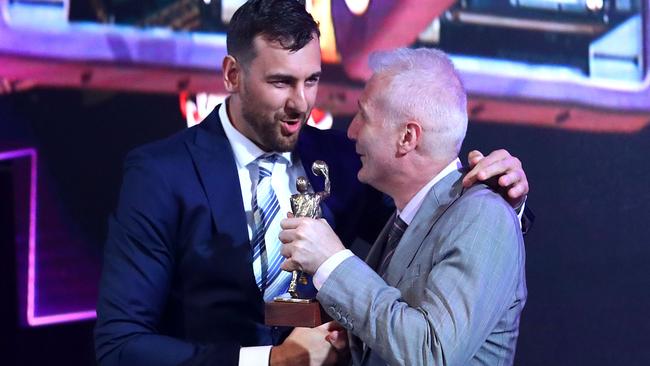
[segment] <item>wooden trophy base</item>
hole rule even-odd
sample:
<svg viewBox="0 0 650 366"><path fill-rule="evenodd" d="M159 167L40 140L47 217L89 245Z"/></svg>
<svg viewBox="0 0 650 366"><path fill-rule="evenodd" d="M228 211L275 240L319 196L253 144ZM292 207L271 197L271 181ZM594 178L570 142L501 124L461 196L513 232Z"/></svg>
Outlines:
<svg viewBox="0 0 650 366"><path fill-rule="evenodd" d="M265 325L274 326L307 327L312 328L332 320L330 316L322 309L319 302L313 299L296 299L283 297L279 297L274 300L265 304Z"/></svg>

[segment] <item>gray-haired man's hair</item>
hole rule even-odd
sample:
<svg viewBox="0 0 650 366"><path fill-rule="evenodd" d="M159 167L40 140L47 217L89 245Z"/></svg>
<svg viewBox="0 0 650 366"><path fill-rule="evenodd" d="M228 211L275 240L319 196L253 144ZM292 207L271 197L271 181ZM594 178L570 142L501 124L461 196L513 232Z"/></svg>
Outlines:
<svg viewBox="0 0 650 366"><path fill-rule="evenodd" d="M384 92L384 101L389 104L394 121L400 122L413 119L421 123L424 129L422 149L427 153L440 158L458 154L467 129L467 99L463 85L450 59L440 50L423 48L415 49L401 48L393 51L373 53L370 57L369 65L376 76L386 76L390 78L390 83Z"/></svg>

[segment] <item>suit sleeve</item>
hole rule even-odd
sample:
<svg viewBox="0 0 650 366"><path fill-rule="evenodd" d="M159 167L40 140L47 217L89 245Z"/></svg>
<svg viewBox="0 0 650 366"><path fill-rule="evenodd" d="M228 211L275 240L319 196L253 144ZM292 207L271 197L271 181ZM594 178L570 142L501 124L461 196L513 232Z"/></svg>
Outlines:
<svg viewBox="0 0 650 366"><path fill-rule="evenodd" d="M130 154L125 163L125 171L117 209L109 220L109 230L104 252L104 261L99 291L95 337L96 354L99 365L237 365L240 346L234 343L205 344L195 344L159 334L160 321L169 293L175 259L173 245L179 220L179 211L177 199L161 171L156 167L155 160L139 154Z"/></svg>
<svg viewBox="0 0 650 366"><path fill-rule="evenodd" d="M465 201L446 214L445 222L437 222L434 233L428 235L423 245L436 246L432 260L434 264L430 272L420 276L427 276L421 289L421 301L416 304L407 303L400 289L387 285L385 281L357 257L351 257L334 270L319 292L318 297L325 310L391 365L465 365L484 342L512 301L523 270L523 249L520 230L515 216L505 204L493 204L494 197L487 196ZM398 284L402 288L409 290L408 285Z"/></svg>

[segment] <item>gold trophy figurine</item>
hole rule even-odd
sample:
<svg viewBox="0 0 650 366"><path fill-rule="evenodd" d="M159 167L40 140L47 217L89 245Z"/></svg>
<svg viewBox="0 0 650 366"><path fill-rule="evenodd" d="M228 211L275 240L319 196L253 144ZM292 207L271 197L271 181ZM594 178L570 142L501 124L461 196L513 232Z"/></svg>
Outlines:
<svg viewBox="0 0 650 366"><path fill-rule="evenodd" d="M299 271L293 271L292 278L287 294L277 297L271 302L265 304L265 324L272 326L315 327L331 319L316 300L299 293L298 283L307 284L307 278ZM330 182L328 166L325 162L318 160L312 164L312 173L317 176L323 176L325 180L324 191L313 193L309 190L310 184L306 177L298 177L296 183L297 193L290 197L291 209L294 217L301 217L320 218L322 214L320 203L330 195Z"/></svg>
<svg viewBox="0 0 650 366"><path fill-rule="evenodd" d="M301 176L296 179L296 186L298 193L291 196L290 200L292 212L295 217L299 217L322 218L322 212L320 203L330 195L331 184L329 177L329 172L327 164L321 160L317 160L312 165L312 173L317 176L323 176L325 180L324 191L313 193L308 192L310 185L306 177ZM292 299L298 299L301 297L297 289L298 281L303 285L307 285L307 278L299 271L293 271L291 280L288 291Z"/></svg>

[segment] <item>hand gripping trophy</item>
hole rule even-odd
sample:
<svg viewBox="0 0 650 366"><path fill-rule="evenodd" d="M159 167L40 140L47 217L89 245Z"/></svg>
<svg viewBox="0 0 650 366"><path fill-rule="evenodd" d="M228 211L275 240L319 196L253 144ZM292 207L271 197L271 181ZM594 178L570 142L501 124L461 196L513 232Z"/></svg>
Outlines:
<svg viewBox="0 0 650 366"><path fill-rule="evenodd" d="M324 185L324 191L313 193L309 192L309 182L306 177L302 176L298 177L296 181L296 186L298 193L291 196L290 200L292 212L295 217L299 217L322 218L322 212L320 203L330 195L331 183L330 183L328 166L324 161L318 160L312 164L312 173L317 176L323 176L325 180ZM298 280L303 284L307 284L307 280L300 271L293 271L292 278L288 291L292 298L296 299L301 297L298 291Z"/></svg>

